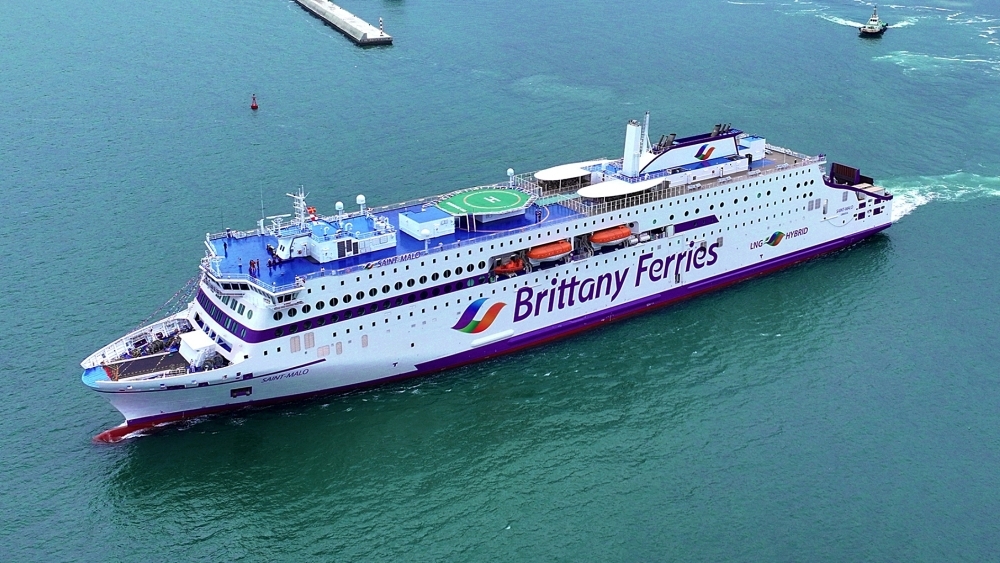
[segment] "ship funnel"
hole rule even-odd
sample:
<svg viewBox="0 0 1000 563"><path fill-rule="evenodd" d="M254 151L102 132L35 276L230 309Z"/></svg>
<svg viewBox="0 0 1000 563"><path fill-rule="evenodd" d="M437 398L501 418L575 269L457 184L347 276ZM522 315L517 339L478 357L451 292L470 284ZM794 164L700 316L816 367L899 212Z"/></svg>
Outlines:
<svg viewBox="0 0 1000 563"><path fill-rule="evenodd" d="M637 120L630 120L626 128L626 135L624 149L622 173L627 176L633 177L638 175L639 163L643 141L643 134L642 127Z"/></svg>
<svg viewBox="0 0 1000 563"><path fill-rule="evenodd" d="M722 125L717 123L714 127L713 131L711 132L710 137L714 137L718 135L722 127Z"/></svg>

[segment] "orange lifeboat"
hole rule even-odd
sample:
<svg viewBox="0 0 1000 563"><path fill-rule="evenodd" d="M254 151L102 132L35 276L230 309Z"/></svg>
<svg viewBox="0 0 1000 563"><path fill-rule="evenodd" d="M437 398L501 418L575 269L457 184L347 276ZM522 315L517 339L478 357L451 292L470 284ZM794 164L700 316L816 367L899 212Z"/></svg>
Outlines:
<svg viewBox="0 0 1000 563"><path fill-rule="evenodd" d="M590 242L596 247L602 247L617 244L629 238L632 234L630 229L623 224L618 226L601 230L594 233L590 236Z"/></svg>
<svg viewBox="0 0 1000 563"><path fill-rule="evenodd" d="M493 273L500 275L511 275L524 270L524 264L523 260L517 257L513 257L510 261L502 264L497 264L493 269Z"/></svg>
<svg viewBox="0 0 1000 563"><path fill-rule="evenodd" d="M562 240L538 246L529 250L528 255L529 260L533 263L538 263L557 260L568 255L572 252L572 246L569 241Z"/></svg>

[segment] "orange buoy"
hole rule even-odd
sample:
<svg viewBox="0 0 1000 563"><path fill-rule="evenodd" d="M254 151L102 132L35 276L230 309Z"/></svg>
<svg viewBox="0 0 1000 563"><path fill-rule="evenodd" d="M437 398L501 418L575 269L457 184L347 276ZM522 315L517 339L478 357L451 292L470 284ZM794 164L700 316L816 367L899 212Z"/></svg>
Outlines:
<svg viewBox="0 0 1000 563"><path fill-rule="evenodd" d="M250 109L255 111L258 110L258 106L255 94L253 94L252 97L252 102L250 108Z"/></svg>
<svg viewBox="0 0 1000 563"><path fill-rule="evenodd" d="M563 257L572 252L572 246L569 241L562 240L549 243L535 247L529 250L528 257L531 261L536 262L552 261Z"/></svg>
<svg viewBox="0 0 1000 563"><path fill-rule="evenodd" d="M632 234L630 229L624 225L614 227L597 231L590 236L591 243L597 246L602 246L616 244L629 238Z"/></svg>

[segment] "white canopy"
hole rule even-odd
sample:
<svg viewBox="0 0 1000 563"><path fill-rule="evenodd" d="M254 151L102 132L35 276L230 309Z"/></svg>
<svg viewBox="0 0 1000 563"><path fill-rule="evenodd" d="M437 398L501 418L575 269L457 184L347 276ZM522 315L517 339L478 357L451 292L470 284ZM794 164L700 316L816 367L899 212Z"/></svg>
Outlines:
<svg viewBox="0 0 1000 563"><path fill-rule="evenodd" d="M655 179L632 183L617 179L608 180L582 188L577 192L581 197L594 199L621 196L643 191L656 186L663 182L663 178L657 178Z"/></svg>
<svg viewBox="0 0 1000 563"><path fill-rule="evenodd" d="M590 161L561 165L539 171L534 174L536 180L541 181L557 181L586 176L592 173L582 168L605 161L599 160Z"/></svg>

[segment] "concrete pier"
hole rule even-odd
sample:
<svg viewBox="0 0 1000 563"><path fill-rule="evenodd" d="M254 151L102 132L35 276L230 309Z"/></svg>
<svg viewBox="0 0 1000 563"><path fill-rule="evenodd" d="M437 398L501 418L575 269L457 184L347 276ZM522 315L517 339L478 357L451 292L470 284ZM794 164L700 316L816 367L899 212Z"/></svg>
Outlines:
<svg viewBox="0 0 1000 563"><path fill-rule="evenodd" d="M328 0L294 0L302 7L317 17L325 21L360 46L392 44L392 37L381 30L347 11Z"/></svg>

